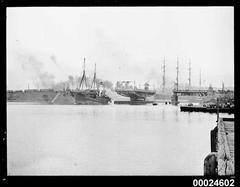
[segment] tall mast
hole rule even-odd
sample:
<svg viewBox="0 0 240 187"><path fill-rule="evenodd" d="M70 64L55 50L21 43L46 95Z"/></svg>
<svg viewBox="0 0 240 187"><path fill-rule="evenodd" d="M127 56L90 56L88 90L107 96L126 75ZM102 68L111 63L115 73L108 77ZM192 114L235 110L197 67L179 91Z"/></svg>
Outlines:
<svg viewBox="0 0 240 187"><path fill-rule="evenodd" d="M165 57L164 55L164 59L163 70L163 85L162 89L164 90L162 90L164 93L165 89L165 66L166 68L165 63Z"/></svg>
<svg viewBox="0 0 240 187"><path fill-rule="evenodd" d="M84 60L83 69L84 74L85 72L85 58L84 56Z"/></svg>
<svg viewBox="0 0 240 187"><path fill-rule="evenodd" d="M91 89L95 89L93 88L97 89L97 84L96 80L97 82L96 77L96 62L95 64L94 71L94 75L91 87Z"/></svg>
<svg viewBox="0 0 240 187"><path fill-rule="evenodd" d="M178 56L177 59L177 68L176 66L177 72L176 83L176 87L178 91L179 81L179 65Z"/></svg>
<svg viewBox="0 0 240 187"><path fill-rule="evenodd" d="M83 74L79 85L79 89L83 88L83 87L85 83L85 87L87 87L86 80L85 67L85 57L84 59L83 70Z"/></svg>
<svg viewBox="0 0 240 187"><path fill-rule="evenodd" d="M189 82L189 90L191 87L191 62L189 58L189 80L188 78Z"/></svg>
<svg viewBox="0 0 240 187"><path fill-rule="evenodd" d="M199 75L200 77L199 82L199 86L201 90L201 68L200 70L200 74Z"/></svg>

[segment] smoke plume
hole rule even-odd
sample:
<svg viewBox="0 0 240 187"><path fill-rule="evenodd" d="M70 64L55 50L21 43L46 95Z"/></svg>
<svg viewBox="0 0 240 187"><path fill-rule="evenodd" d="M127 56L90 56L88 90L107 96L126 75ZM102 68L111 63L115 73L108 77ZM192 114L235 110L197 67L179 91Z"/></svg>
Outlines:
<svg viewBox="0 0 240 187"><path fill-rule="evenodd" d="M17 59L20 63L25 76L32 81L36 89L37 88L50 88L54 86L55 82L55 78L54 74L51 73L44 70L44 63L38 58L34 55L32 54L27 53L23 54L19 54L17 55Z"/></svg>
<svg viewBox="0 0 240 187"><path fill-rule="evenodd" d="M67 88L71 89L75 89L79 87L79 82L80 84L81 77L77 76L69 75L65 81L61 81L57 82L55 80L55 76L53 73L49 72L44 69L44 63L45 61L39 57L35 55L28 53L20 54L20 53L17 55L17 59L20 63L20 65L23 71L25 76L30 80L31 80L34 85L35 88L40 89L47 89L51 88L57 90L62 90ZM106 80L97 79L97 83L102 82L104 83L106 88L112 88L112 84L113 85L110 81ZM86 81L87 87L91 87L92 82L92 78L90 77L86 77ZM57 66L56 56L53 55L49 57Z"/></svg>

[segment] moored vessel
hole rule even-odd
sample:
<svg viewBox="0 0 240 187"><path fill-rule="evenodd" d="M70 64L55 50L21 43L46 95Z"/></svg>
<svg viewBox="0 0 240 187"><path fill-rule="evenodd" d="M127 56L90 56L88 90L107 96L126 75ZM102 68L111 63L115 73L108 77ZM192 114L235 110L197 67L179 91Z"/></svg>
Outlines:
<svg viewBox="0 0 240 187"><path fill-rule="evenodd" d="M211 103L200 105L194 105L191 103L186 106L180 106L180 110L184 112L201 112L218 113L225 113L234 114L234 103L230 104L232 103L219 104L218 101L215 105L215 103Z"/></svg>
<svg viewBox="0 0 240 187"><path fill-rule="evenodd" d="M184 112L184 111L191 112L203 112L216 113L218 112L223 113L227 113L231 114L234 113L234 108L222 108L216 109L218 108L213 108L201 106L180 106L180 110Z"/></svg>
<svg viewBox="0 0 240 187"><path fill-rule="evenodd" d="M86 80L85 65L85 57L84 60L83 74L80 81L79 86L76 90L70 90L71 95L73 96L75 100L75 104L82 105L100 105L109 104L110 101L111 103L111 98L106 95L106 91L102 82L98 83L100 84L97 83L96 74L96 63L95 65L94 76L91 87L89 88L88 88Z"/></svg>

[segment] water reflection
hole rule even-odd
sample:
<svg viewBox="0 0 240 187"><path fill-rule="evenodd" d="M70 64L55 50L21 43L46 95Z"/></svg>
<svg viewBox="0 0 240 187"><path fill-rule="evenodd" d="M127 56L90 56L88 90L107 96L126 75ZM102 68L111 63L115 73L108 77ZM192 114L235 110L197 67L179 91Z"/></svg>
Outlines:
<svg viewBox="0 0 240 187"><path fill-rule="evenodd" d="M164 123L165 119L165 110L162 110L161 114L162 112L162 120Z"/></svg>
<svg viewBox="0 0 240 187"><path fill-rule="evenodd" d="M179 113L178 108L176 108L174 113L175 115L174 114L175 118L175 122L178 122L179 118L178 120L178 115Z"/></svg>
<svg viewBox="0 0 240 187"><path fill-rule="evenodd" d="M42 175L46 174L67 175L101 174L139 174L170 175L203 175L203 162L204 158L210 151L210 140L209 133L216 124L216 116L204 113L184 113L180 112L179 107L169 105L147 106L112 105L106 106L61 106L35 105L9 105L8 108L7 124L8 172L13 175Z"/></svg>
<svg viewBox="0 0 240 187"><path fill-rule="evenodd" d="M188 119L188 123L191 123L191 115L193 115L189 112L187 112Z"/></svg>

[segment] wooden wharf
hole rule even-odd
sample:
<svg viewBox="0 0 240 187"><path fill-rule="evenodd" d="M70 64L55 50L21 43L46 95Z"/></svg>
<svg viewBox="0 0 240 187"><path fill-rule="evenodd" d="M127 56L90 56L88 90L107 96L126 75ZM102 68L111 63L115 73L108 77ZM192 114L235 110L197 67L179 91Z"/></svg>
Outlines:
<svg viewBox="0 0 240 187"><path fill-rule="evenodd" d="M204 175L206 175L231 176L235 174L235 170L234 163L235 165L234 146L234 118L219 118L217 125L211 132L211 153L205 158L204 163Z"/></svg>

